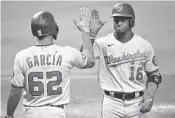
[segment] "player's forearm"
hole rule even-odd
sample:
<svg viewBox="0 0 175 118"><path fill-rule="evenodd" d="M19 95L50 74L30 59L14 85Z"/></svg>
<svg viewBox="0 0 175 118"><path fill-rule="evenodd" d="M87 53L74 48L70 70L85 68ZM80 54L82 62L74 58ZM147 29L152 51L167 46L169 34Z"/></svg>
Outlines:
<svg viewBox="0 0 175 118"><path fill-rule="evenodd" d="M19 103L22 91L22 88L17 88L11 87L11 90L10 91L8 100L7 105L7 115L9 116L13 116L15 110Z"/></svg>
<svg viewBox="0 0 175 118"><path fill-rule="evenodd" d="M94 66L95 62L94 54L93 47L92 43L90 39L89 33L84 33L82 34L83 46L83 50L82 48L83 51L81 52L87 53L88 59L87 66L85 67L89 68Z"/></svg>
<svg viewBox="0 0 175 118"><path fill-rule="evenodd" d="M94 38L90 38L92 45L94 44L95 40ZM80 50L82 53L83 49L83 45L81 45Z"/></svg>
<svg viewBox="0 0 175 118"><path fill-rule="evenodd" d="M157 89L158 88L160 83L162 82L162 78L160 73L157 71L153 73L146 72L148 78L146 88L147 86L148 95L149 93L150 97L154 98L155 93Z"/></svg>
<svg viewBox="0 0 175 118"><path fill-rule="evenodd" d="M97 34L97 32L94 32L90 31L89 36L89 37L91 41L93 47L94 41L95 43L95 38ZM80 50L82 52L84 48L83 45L81 45Z"/></svg>
<svg viewBox="0 0 175 118"><path fill-rule="evenodd" d="M154 99L155 93L157 89L157 85L155 83L151 82L150 82L148 83L147 84L147 92L149 96L153 99Z"/></svg>

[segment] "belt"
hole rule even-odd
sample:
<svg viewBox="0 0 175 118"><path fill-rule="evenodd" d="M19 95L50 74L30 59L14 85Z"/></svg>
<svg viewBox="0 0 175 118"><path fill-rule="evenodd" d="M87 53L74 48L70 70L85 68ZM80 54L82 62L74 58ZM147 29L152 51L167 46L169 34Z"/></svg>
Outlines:
<svg viewBox="0 0 175 118"><path fill-rule="evenodd" d="M64 110L64 105L48 105L52 107L56 107L63 108Z"/></svg>
<svg viewBox="0 0 175 118"><path fill-rule="evenodd" d="M142 91L138 92L126 93L116 92L110 91L106 91L105 89L104 93L109 96L120 99L124 101L125 100L129 100L139 97L143 96L144 92Z"/></svg>
<svg viewBox="0 0 175 118"><path fill-rule="evenodd" d="M64 105L54 105L46 104L48 105L36 106L31 106L23 105L26 107L42 107L47 106L54 107L63 108L64 110Z"/></svg>

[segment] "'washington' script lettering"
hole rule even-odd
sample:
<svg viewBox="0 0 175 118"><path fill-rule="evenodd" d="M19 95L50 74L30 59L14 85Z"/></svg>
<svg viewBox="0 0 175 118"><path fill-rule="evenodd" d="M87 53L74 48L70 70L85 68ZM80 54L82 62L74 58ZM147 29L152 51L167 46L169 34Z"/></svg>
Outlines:
<svg viewBox="0 0 175 118"><path fill-rule="evenodd" d="M150 52L140 52L138 49L136 52L132 54L127 52L128 53L124 52L122 56L114 57L113 55L105 56L104 55L105 63L108 64L112 64L110 63L115 64L125 62L137 60L146 60L147 59Z"/></svg>

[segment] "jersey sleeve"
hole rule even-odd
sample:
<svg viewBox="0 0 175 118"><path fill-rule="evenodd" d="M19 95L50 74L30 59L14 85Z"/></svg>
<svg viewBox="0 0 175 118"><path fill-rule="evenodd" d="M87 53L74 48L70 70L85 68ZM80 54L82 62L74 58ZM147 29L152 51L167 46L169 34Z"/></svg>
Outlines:
<svg viewBox="0 0 175 118"><path fill-rule="evenodd" d="M148 72L155 73L153 72L157 73L159 69L159 68L156 62L156 57L155 52L152 46L150 45L148 49L149 49L148 57L146 62L145 65L145 71Z"/></svg>
<svg viewBox="0 0 175 118"><path fill-rule="evenodd" d="M74 48L72 48L72 57L73 61L72 62L73 66L77 67L78 68L84 68L86 66L88 59L87 54L82 52L81 52L78 50Z"/></svg>
<svg viewBox="0 0 175 118"><path fill-rule="evenodd" d="M19 53L18 53L15 58L14 61L13 70L13 74L10 82L12 86L17 87L24 87L24 77L21 65L20 61L20 57Z"/></svg>

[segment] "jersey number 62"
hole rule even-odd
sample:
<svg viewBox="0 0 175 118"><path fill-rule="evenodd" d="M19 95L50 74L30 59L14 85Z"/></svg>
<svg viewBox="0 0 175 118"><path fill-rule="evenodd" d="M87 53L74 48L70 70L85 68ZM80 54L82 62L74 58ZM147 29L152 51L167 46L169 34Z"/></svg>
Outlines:
<svg viewBox="0 0 175 118"><path fill-rule="evenodd" d="M32 96L41 96L44 92L45 89L47 92L47 94L48 96L53 95L57 95L62 94L62 87L57 87L57 89L56 90L52 89L55 87L53 86L58 86L62 81L62 73L59 71L50 71L46 72L46 80L47 78L46 82L48 79L47 85L46 85L41 81L37 81L40 80L44 79L44 72L31 72L28 74L28 78L29 92ZM33 79L35 78L39 79L36 81ZM55 80L50 80L49 82L49 79L52 79L55 78Z"/></svg>

